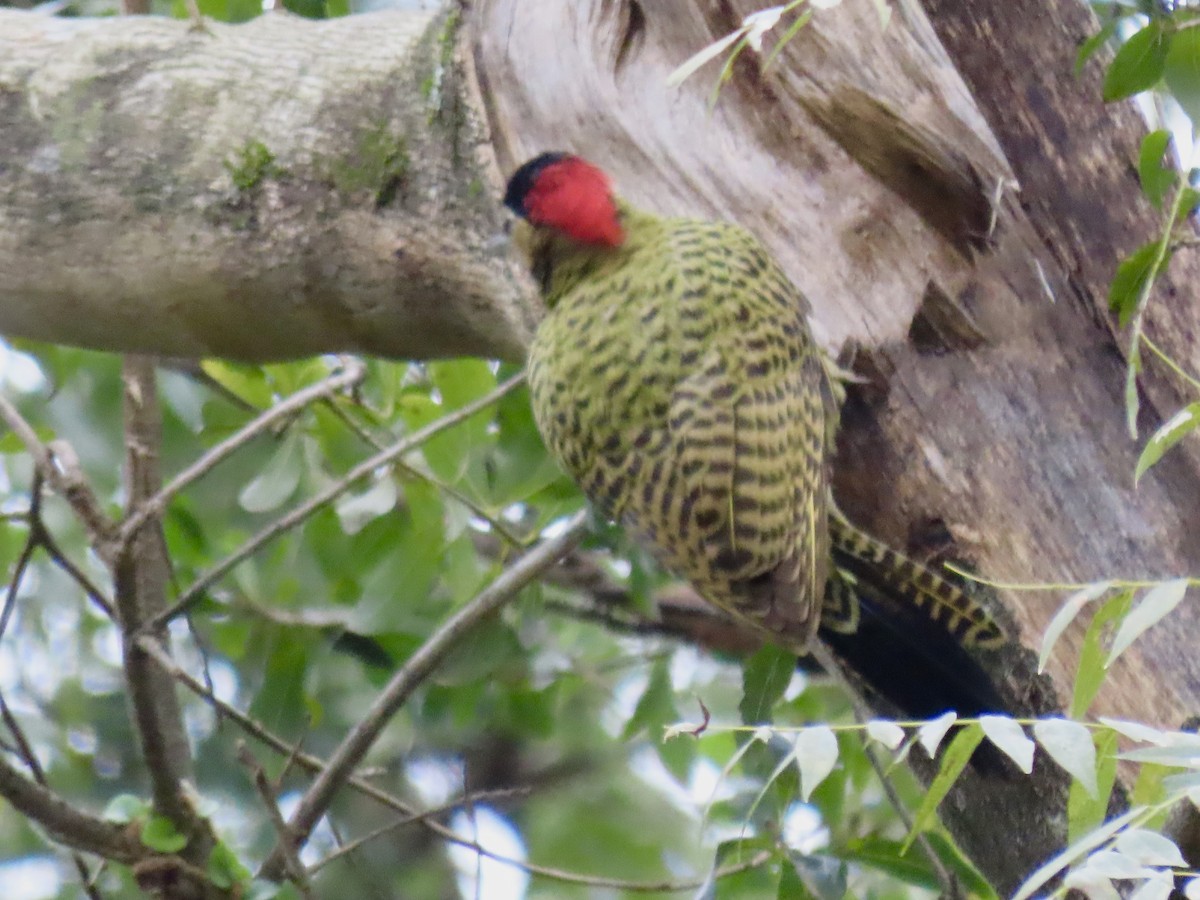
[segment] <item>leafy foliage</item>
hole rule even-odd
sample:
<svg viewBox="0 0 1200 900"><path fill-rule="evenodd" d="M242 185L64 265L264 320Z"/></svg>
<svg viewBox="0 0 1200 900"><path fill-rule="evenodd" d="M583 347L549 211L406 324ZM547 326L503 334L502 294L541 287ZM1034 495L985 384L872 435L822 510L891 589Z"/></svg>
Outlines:
<svg viewBox="0 0 1200 900"><path fill-rule="evenodd" d="M1028 898L1069 868L1065 883L1101 897L1114 879L1139 880L1141 897L1165 896L1182 861L1178 848L1154 829L1171 806L1200 792L1200 747L1194 735L1085 716L1107 672L1129 645L1183 601L1189 582L1082 585L1046 630L1041 664L1079 613L1096 605L1080 658L1070 719L889 722L852 726L842 697L796 674L791 656L773 648L717 663L661 637L626 637L597 625L638 626L661 576L618 536L599 532L587 545L613 551L591 574L621 588L623 605L604 610L562 572L523 592L517 602L470 632L405 704L371 757L379 785L448 821L469 846L473 810L494 810L536 878L531 896L646 896L649 881L696 887L698 897L780 898L897 896L897 884L937 889L931 851L979 897L992 893L936 824L937 807L985 740L1029 772L1037 745L1073 778L1069 808L1073 845L1032 876L1017 895ZM244 710L287 745L326 756L357 723L391 669L404 665L520 552L582 504L541 447L522 391L499 389L510 372L479 360L422 365L370 362L352 390L331 393L266 427L171 499L161 526L172 564L173 598L191 598L189 625L173 630L174 649L229 707L220 715L193 694L185 695L185 715L198 766L198 801L219 832L205 869L212 884L258 898L299 896L298 889L252 879L277 835L240 755L245 735L228 714ZM6 525L0 544L12 587L0 616L0 689L53 788L136 827L140 842L166 855L180 851L189 839L144 800L143 766L125 709L118 629L83 584L111 593L107 572L66 502L40 494L28 449L10 433L0 440L0 476ZM122 504L120 382L114 359L96 354L25 344L42 383L6 390L43 441L68 441L108 513ZM205 373L249 406L250 411L176 374L162 377L164 468L175 474L245 429L253 414L330 378L342 362L324 359L258 368L208 362ZM1200 32L1191 13L1154 4L1104 4L1118 11L1079 52L1080 64L1130 22L1142 23L1118 50L1105 76L1104 95L1113 101L1164 84L1190 114L1200 110ZM441 896L464 884L464 866L407 817L351 851L337 851L332 827L320 832L305 856L318 888ZM1131 326L1131 420L1135 413L1143 313L1197 197L1184 176L1164 162L1170 137L1158 130L1144 141L1137 168L1146 198L1167 212L1163 232L1120 263L1109 299L1123 326ZM675 72L678 81L729 51L717 85L729 77L736 56L788 20L765 65L828 3L808 0L761 11ZM863 798L873 771L863 743L903 757L918 742L941 766L927 791L899 772L899 789L916 820L902 841L894 811ZM1138 478L1196 428L1200 407L1193 402L1154 432L1137 464ZM258 736L250 755L270 774L287 811L310 780ZM384 809L347 790L327 821L353 836L387 824ZM0 844L14 860L42 851L35 829L7 808L0 813ZM1141 767L1133 810L1105 823L1118 757ZM262 12L236 0L200 0L201 13L241 22ZM231 169L247 190L270 160L249 148ZM345 2L316 0L287 6L313 18L347 13ZM428 431L411 450L349 477L380 451ZM100 876L104 890L131 893L132 873L115 865ZM700 696L704 722L677 722ZM67 895L73 875L63 866L57 886ZM1200 897L1200 879L1190 879L1183 892ZM43 526L55 547L34 541Z"/></svg>

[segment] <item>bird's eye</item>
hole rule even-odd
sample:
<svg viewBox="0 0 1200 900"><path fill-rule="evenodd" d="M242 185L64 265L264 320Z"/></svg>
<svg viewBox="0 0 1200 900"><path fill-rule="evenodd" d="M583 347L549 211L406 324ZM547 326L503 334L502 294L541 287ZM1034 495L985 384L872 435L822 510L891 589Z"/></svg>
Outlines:
<svg viewBox="0 0 1200 900"><path fill-rule="evenodd" d="M506 235L511 235L515 222L515 218L510 217L505 220L503 230Z"/></svg>

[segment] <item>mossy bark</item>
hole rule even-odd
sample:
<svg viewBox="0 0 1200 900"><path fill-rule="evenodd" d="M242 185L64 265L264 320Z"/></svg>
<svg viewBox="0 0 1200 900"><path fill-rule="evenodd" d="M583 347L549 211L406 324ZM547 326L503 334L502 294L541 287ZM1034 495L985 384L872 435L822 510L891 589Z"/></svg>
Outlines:
<svg viewBox="0 0 1200 900"><path fill-rule="evenodd" d="M277 12L236 27L209 23L202 29L166 19L66 20L0 10L0 330L7 334L113 350L264 360L343 350L397 357L475 354L520 359L537 310L517 282L503 251L503 220L495 205L480 121L462 101L463 68L455 48L459 14L386 13L315 23Z"/></svg>

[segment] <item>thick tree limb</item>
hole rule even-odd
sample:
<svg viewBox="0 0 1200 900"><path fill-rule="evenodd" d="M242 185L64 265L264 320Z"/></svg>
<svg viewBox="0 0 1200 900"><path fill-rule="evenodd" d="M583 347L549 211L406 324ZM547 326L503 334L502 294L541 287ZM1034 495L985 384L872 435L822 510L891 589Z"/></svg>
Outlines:
<svg viewBox="0 0 1200 900"><path fill-rule="evenodd" d="M474 354L519 359L533 319L527 295L518 290L503 249L502 230L477 120L461 102L462 71L454 56L454 18L414 12L364 15L316 23L278 12L236 27L209 22L203 29L159 18L66 20L0 9L0 329L4 334L100 348L184 357L215 355L252 360L288 358L338 350L416 357Z"/></svg>

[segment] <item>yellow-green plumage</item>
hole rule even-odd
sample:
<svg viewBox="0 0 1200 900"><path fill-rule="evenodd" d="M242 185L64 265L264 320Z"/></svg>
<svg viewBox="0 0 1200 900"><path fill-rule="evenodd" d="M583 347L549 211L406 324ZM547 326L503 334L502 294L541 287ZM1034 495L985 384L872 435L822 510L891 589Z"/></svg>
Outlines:
<svg viewBox="0 0 1200 900"><path fill-rule="evenodd" d="M733 224L655 217L608 198L620 239L578 240L568 216L595 212L570 200L553 228L531 214L526 196L542 168L564 157L554 154L532 161L515 174L505 201L523 216L513 237L525 254L549 308L530 350L528 373L535 418L551 452L604 515L629 525L646 537L668 567L689 580L706 599L796 650L803 650L819 626L836 650L876 683L908 678L916 655L928 671L912 680L971 682L948 690L921 684L892 691L893 700L913 712L938 712L947 703L977 712L1000 705L988 678L961 653L961 647L992 647L1005 641L1002 630L970 594L854 528L831 504L828 481L837 414L833 376L807 325L808 304L753 235Z"/></svg>
<svg viewBox="0 0 1200 900"><path fill-rule="evenodd" d="M710 601L803 646L815 629L829 561L826 470L834 410L827 374L809 335L803 300L754 237L735 225L656 217L624 209L625 243L614 249L559 247L545 295L550 308L529 353L529 378L535 416L550 449L605 515L628 523L647 537L669 567L688 579Z"/></svg>

